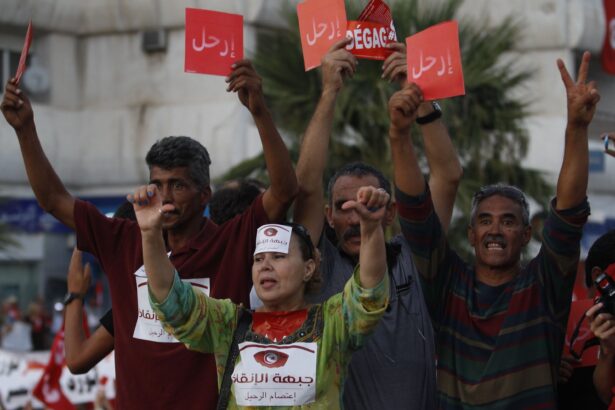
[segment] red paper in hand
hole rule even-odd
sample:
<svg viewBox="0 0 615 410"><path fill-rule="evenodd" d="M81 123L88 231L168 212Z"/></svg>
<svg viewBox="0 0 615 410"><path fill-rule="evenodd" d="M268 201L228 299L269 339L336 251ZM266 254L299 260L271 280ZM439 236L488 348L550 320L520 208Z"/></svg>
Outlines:
<svg viewBox="0 0 615 410"><path fill-rule="evenodd" d="M395 37L389 37L392 33L389 27L382 24L364 21L348 21L347 37L351 37L353 41L345 48L359 58L363 58L377 60L385 60L393 51L384 46L393 41Z"/></svg>
<svg viewBox="0 0 615 410"><path fill-rule="evenodd" d="M16 80L16 86L20 83L21 78L26 68L26 61L31 44L32 40L32 23L30 19L27 30L25 38L24 44L20 58L15 76Z"/></svg>
<svg viewBox="0 0 615 410"><path fill-rule="evenodd" d="M186 20L185 41L185 72L227 76L231 71L231 66L235 61L243 59L243 16L239 15L200 9L186 8L185 16Z"/></svg>
<svg viewBox="0 0 615 410"><path fill-rule="evenodd" d="M297 9L305 69L307 71L320 65L322 58L333 44L344 36L346 32L346 16L344 0L306 0L297 5Z"/></svg>
<svg viewBox="0 0 615 410"><path fill-rule="evenodd" d="M433 26L410 37L406 38L407 52L408 81L416 83L421 88L425 100L433 100L466 94L465 90L459 43L458 26L457 21L450 21Z"/></svg>

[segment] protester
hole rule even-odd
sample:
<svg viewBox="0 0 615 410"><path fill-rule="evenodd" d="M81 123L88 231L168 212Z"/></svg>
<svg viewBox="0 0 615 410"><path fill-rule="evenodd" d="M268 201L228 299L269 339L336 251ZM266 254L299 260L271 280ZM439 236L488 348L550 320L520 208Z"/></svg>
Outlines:
<svg viewBox="0 0 615 410"><path fill-rule="evenodd" d="M608 265L615 262L615 229L597 238L588 251L584 266L585 270L584 281L588 291L587 299L573 300L568 326L567 341L584 360L578 360L570 354L566 354L566 348L562 359L559 372L558 399L558 410L586 408L596 410L607 409L607 405L603 403L603 395L598 393L594 379L594 374L601 374L602 370L593 363L598 359L597 364L603 363L600 367L604 368L604 362L609 362L606 356L597 354L598 347L593 347L590 342L594 336L591 332L591 316L588 322L582 321L584 317L572 319L575 303L580 303L584 305L593 304L596 293L594 281L598 275L604 272ZM590 357L592 361L590 365L584 365L585 357ZM576 335L569 329L574 329L579 325ZM606 387L610 393L610 384ZM598 380L605 380L603 377Z"/></svg>
<svg viewBox="0 0 615 410"><path fill-rule="evenodd" d="M215 223L219 225L227 221L240 214L251 205L254 200L265 190L257 181L249 180L236 180L225 183L222 188L214 192L209 205L210 217Z"/></svg>
<svg viewBox="0 0 615 410"><path fill-rule="evenodd" d="M310 290L312 280L318 278L319 257L305 228L299 225L263 225L257 234L252 275L257 294L264 304L247 322L250 326L243 337L238 337L240 356L227 363L239 319L241 308L230 301L210 298L179 280L177 272L166 257L162 231L162 213L174 211L173 204L163 204L155 185L138 188L134 195L135 208L143 242L144 262L152 305L167 329L191 349L203 352L213 352L216 357L219 385L223 383L225 367L234 365L233 390L228 392L231 408L250 408L254 405L279 408L301 406L333 409L342 407L341 391L351 353L361 346L384 312L387 305L388 289L382 220L390 197L382 188L362 187L354 199L346 201L342 208L356 213L360 219L361 251L360 264L343 291L322 304L309 306L304 294Z"/></svg>
<svg viewBox="0 0 615 410"><path fill-rule="evenodd" d="M39 298L31 302L28 307L26 321L31 327L31 335L32 349L36 351L48 349L50 347L48 343L51 320L45 309L43 301Z"/></svg>
<svg viewBox="0 0 615 410"><path fill-rule="evenodd" d="M615 402L613 398L613 388L615 388L615 319L613 311L605 311L606 303L598 303L585 313L590 323L591 332L600 340L600 352L598 360L593 376L594 385L598 394L603 402L609 405L609 409L615 408ZM611 230L597 239L591 247L586 260L586 273L588 277L595 279L600 273L605 273L615 280L615 230Z"/></svg>
<svg viewBox="0 0 615 410"><path fill-rule="evenodd" d="M346 408L357 409L403 408L410 405L422 409L436 409L436 392L435 351L432 327L412 261L409 247L403 236L396 236L386 247L390 280L390 304L382 320L364 347L353 355L344 389L344 404ZM346 78L354 76L357 59L344 48L349 40L342 40L334 45L322 60L322 93L314 114L304 136L297 166L297 174L300 190L295 204L294 219L307 227L323 256L323 284L321 292L308 298L312 302L323 302L332 295L342 291L360 256L359 217L355 212L342 209L344 202L354 197L362 185L370 185L391 192L390 184L379 170L362 163L349 164L339 169L329 182L326 215L328 225L334 233L333 241L323 234L325 221L323 217L324 191L322 182L326 164L336 101ZM461 175L461 168L445 126L439 118L440 112L429 102L418 108L425 121L420 127L424 134L425 148L433 170L430 184L437 195L438 211L444 221L450 221L456 189ZM405 82L406 75L405 50L403 45L396 43L390 46L394 51L383 64L383 76L386 80ZM390 225L395 217L395 205L392 200L387 206L387 213L383 220L385 226Z"/></svg>
<svg viewBox="0 0 615 410"><path fill-rule="evenodd" d="M70 196L44 154L38 138L29 100L13 79L7 83L1 106L4 116L16 132L30 183L40 205L66 225L76 230L78 249L94 254L109 279L112 301L115 344L118 408L181 409L214 408L217 393L214 356L190 352L164 331L149 305L138 225L131 221L107 218L92 205ZM282 220L296 193L296 181L288 152L275 127L265 103L260 79L248 60L235 62L228 78L228 91L238 93L239 100L250 111L261 137L271 185L240 217L219 227L202 216L211 195L209 183L209 154L201 144L189 137L165 137L153 145L146 158L150 173L148 181L158 187L164 203L173 205L175 210L162 215L167 251L172 264L177 267L182 279L188 279L209 295L247 304L252 283L247 273L252 262L255 232L261 224ZM174 380L160 389L160 380Z"/></svg>
<svg viewBox="0 0 615 410"><path fill-rule="evenodd" d="M416 116L416 108L422 100L421 90L414 84L409 84L389 100L391 123L389 135L393 157L397 200L402 230L411 245L415 263L421 277L421 282L437 333L439 398L441 408L493 409L498 408L556 408L556 390L558 370L579 255L579 243L589 211L586 195L588 175L588 128L600 97L594 83L586 83L590 54L584 53L576 84L571 78L562 61L557 62L566 91L568 112L563 161L557 185L557 196L553 201L544 227L541 251L526 267L520 265L521 252L530 240L529 209L524 195L518 188L501 184L484 187L474 195L467 239L476 252L474 265L467 264L450 248L433 207L430 191L423 178L410 137L410 127Z"/></svg>

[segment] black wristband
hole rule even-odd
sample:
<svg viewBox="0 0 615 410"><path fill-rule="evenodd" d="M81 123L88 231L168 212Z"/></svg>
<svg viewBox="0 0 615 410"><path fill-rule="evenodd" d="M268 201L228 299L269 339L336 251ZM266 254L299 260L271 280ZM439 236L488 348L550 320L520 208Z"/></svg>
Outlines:
<svg viewBox="0 0 615 410"><path fill-rule="evenodd" d="M434 111L422 117L417 117L416 121L418 125L423 125L428 124L442 117L442 112L440 107L438 103L434 101L431 102Z"/></svg>

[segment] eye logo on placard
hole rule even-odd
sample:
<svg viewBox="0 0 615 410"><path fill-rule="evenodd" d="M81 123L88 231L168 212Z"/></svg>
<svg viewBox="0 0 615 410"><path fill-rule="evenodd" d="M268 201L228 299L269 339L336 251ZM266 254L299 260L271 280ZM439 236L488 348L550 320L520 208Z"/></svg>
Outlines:
<svg viewBox="0 0 615 410"><path fill-rule="evenodd" d="M289 356L285 353L272 350L265 350L254 354L254 357L257 362L263 366L270 368L276 368L281 367L285 365L287 361Z"/></svg>
<svg viewBox="0 0 615 410"><path fill-rule="evenodd" d="M270 237L271 237L276 235L278 231L274 228L273 227L269 227L264 231L264 235Z"/></svg>

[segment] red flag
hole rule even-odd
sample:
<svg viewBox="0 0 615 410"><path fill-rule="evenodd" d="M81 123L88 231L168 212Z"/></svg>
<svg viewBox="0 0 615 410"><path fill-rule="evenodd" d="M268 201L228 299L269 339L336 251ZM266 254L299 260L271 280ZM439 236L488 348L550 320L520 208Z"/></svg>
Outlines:
<svg viewBox="0 0 615 410"><path fill-rule="evenodd" d="M55 410L74 410L75 407L64 394L60 384L60 380L65 363L64 336L64 322L61 329L55 336L50 352L50 358L39 381L33 390L33 396L42 402L49 408ZM89 337L89 330L85 311L83 311L82 320L82 324L86 337Z"/></svg>
<svg viewBox="0 0 615 410"><path fill-rule="evenodd" d="M55 336L50 353L50 358L48 363L41 378L33 391L34 396L48 407L54 410L72 410L76 408L67 398L64 394L60 385L60 379L65 362L64 349L64 331L63 328Z"/></svg>
<svg viewBox="0 0 615 410"><path fill-rule="evenodd" d="M603 46L601 58L603 69L607 72L615 75L615 2L612 0L604 0L604 5L606 20L606 34Z"/></svg>

